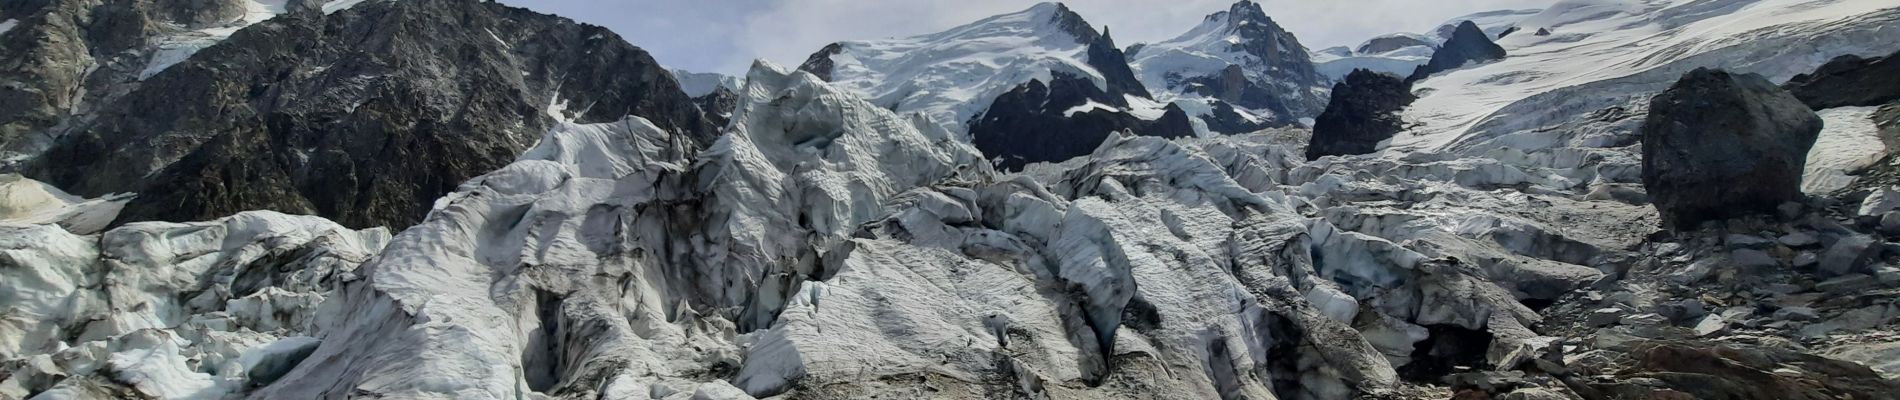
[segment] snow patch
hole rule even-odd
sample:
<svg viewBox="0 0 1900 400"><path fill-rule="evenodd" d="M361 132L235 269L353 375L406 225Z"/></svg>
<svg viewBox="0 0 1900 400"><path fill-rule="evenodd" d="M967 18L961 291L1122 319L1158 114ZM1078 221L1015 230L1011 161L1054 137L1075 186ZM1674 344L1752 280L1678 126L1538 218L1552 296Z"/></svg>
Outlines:
<svg viewBox="0 0 1900 400"><path fill-rule="evenodd" d="M1823 195L1848 187L1857 179L1852 173L1873 165L1889 153L1873 120L1873 114L1879 107L1843 107L1823 110L1816 113L1824 120L1824 128L1808 154L1802 187L1803 191L1812 194Z"/></svg>

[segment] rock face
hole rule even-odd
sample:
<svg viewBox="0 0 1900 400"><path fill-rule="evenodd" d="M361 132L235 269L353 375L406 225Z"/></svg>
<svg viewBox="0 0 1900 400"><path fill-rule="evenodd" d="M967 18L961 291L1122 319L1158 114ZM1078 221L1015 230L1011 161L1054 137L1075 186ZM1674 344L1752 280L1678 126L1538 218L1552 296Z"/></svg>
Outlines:
<svg viewBox="0 0 1900 400"><path fill-rule="evenodd" d="M1705 221L1774 211L1776 206L1798 198L1806 156L1822 128L1820 117L1794 97L1756 74L1738 75L1712 69L1697 69L1683 76L1675 85L1652 100L1642 132L1643 181L1666 226L1690 230Z"/></svg>
<svg viewBox="0 0 1900 400"><path fill-rule="evenodd" d="M8 34L0 35L0 82L8 82L0 87L0 150L7 158L37 154L99 107L137 87L143 79L197 50L224 39L233 30L269 17L274 10L252 10L250 0L154 1L120 1L50 0L46 1L16 1L0 4L0 20L9 22Z"/></svg>
<svg viewBox="0 0 1900 400"><path fill-rule="evenodd" d="M1499 46L1477 25L1469 20L1457 25L1447 41L1435 52L1428 63L1418 67L1406 81L1413 82L1424 79L1433 74L1459 68L1467 64L1501 59L1506 56L1505 50Z"/></svg>
<svg viewBox="0 0 1900 400"><path fill-rule="evenodd" d="M1001 170L1018 170L1028 163L1061 161L1092 153L1108 136L1123 132L1139 135L1171 138L1193 136L1194 132L1184 111L1172 105L1168 106L1162 118L1149 121L1105 107L1087 107L1094 103L1126 108L1125 98L1104 92L1085 79L1056 73L1052 82L1031 81L997 98L983 115L971 124L971 142Z"/></svg>
<svg viewBox="0 0 1900 400"><path fill-rule="evenodd" d="M600 123L638 114L701 145L711 142L715 129L653 58L604 29L487 2L427 0L366 3L328 15L311 9L284 15L237 32L233 37L155 75L120 100L100 107L96 120L61 139L56 146L25 166L25 174L88 197L115 192L141 193L120 216L120 222L202 220L256 208L324 216L350 227L404 227L420 221L434 200L464 180L510 162L558 118Z"/></svg>
<svg viewBox="0 0 1900 400"><path fill-rule="evenodd" d="M1883 57L1864 58L1853 55L1844 55L1824 64L1813 73L1798 75L1782 86L1811 108L1817 110L1840 107L1877 106L1900 100L1900 63L1900 53Z"/></svg>
<svg viewBox="0 0 1900 400"><path fill-rule="evenodd" d="M1317 115L1324 107L1324 78L1318 72L1305 48L1293 34L1283 29L1253 1L1241 0L1227 10L1209 15L1199 26L1173 39L1141 46L1131 62L1144 83L1163 101L1223 102L1267 126L1286 126ZM1249 132L1212 129L1218 132L1231 133Z"/></svg>
<svg viewBox="0 0 1900 400"><path fill-rule="evenodd" d="M933 34L906 38L832 43L811 56L800 68L889 110L904 114L921 114L971 138L972 142L1001 168L1016 169L1029 162L1060 161L1089 153L1111 133L1126 131L1138 134L1175 137L1195 135L1194 126L1182 109L1152 102L1151 94L1128 64L1128 58L1108 33L1096 31L1083 17L1060 3L1042 3L1019 12L995 16Z"/></svg>
<svg viewBox="0 0 1900 400"><path fill-rule="evenodd" d="M736 91L723 87L715 87L712 92L693 98L693 103L697 106L708 121L715 127L723 127L730 120L739 100L739 96Z"/></svg>
<svg viewBox="0 0 1900 400"><path fill-rule="evenodd" d="M1312 138L1306 150L1306 156L1310 161L1325 156L1366 154L1375 151L1378 144L1405 129L1398 113L1415 99L1405 82L1394 76L1363 70L1356 70L1334 86L1332 99L1325 112L1316 119Z"/></svg>

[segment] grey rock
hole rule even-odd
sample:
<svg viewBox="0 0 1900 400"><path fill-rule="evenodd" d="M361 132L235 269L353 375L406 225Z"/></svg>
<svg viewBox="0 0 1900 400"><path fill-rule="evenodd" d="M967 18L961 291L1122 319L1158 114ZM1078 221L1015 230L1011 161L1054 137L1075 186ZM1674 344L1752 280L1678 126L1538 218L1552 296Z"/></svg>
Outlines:
<svg viewBox="0 0 1900 400"><path fill-rule="evenodd" d="M1792 261L1792 265L1797 268L1808 268L1813 267L1819 263L1819 256L1812 252L1803 251L1797 254Z"/></svg>
<svg viewBox="0 0 1900 400"><path fill-rule="evenodd" d="M1812 321L1820 319L1818 313L1815 309L1808 307L1784 307L1777 310L1772 314L1772 318L1791 321Z"/></svg>
<svg viewBox="0 0 1900 400"><path fill-rule="evenodd" d="M1864 274L1848 274L1821 282L1816 285L1815 289L1822 292L1835 295L1851 294L1877 287L1879 283L1876 277Z"/></svg>
<svg viewBox="0 0 1900 400"><path fill-rule="evenodd" d="M1738 75L1716 70L1698 69L1688 73L1666 91L1653 99L1642 132L1643 181L1667 226L1680 230L1697 228L1702 222L1777 211L1779 205L1798 199L1806 157L1822 127L1821 119L1808 107L1761 76L1750 74Z"/></svg>
<svg viewBox="0 0 1900 400"><path fill-rule="evenodd" d="M1595 327L1601 327L1615 324L1630 312L1623 309L1614 307L1595 309L1586 317L1585 323L1590 326Z"/></svg>
<svg viewBox="0 0 1900 400"><path fill-rule="evenodd" d="M1818 245L1820 243L1818 237L1812 233L1808 232L1795 232L1781 236L1776 240L1781 244L1790 247L1798 248Z"/></svg>
<svg viewBox="0 0 1900 400"><path fill-rule="evenodd" d="M1873 238L1862 235L1855 235L1842 238L1837 241L1820 256L1818 268L1821 272L1832 275L1842 275L1856 272L1866 267L1876 256L1880 249L1874 246L1878 242Z"/></svg>
<svg viewBox="0 0 1900 400"><path fill-rule="evenodd" d="M1780 265L1779 260L1764 251L1755 249L1740 249L1740 250L1731 251L1729 261L1737 269L1741 271L1760 271L1774 269Z"/></svg>
<svg viewBox="0 0 1900 400"><path fill-rule="evenodd" d="M1754 249L1763 248L1772 245L1774 241L1760 236L1741 234L1729 234L1724 236L1724 242L1731 248L1749 248Z"/></svg>
<svg viewBox="0 0 1900 400"><path fill-rule="evenodd" d="M1880 217L1889 212L1900 210L1900 193L1889 187L1881 187L1873 190L1861 203L1857 215L1863 217Z"/></svg>
<svg viewBox="0 0 1900 400"><path fill-rule="evenodd" d="M1653 313L1627 315L1618 320L1618 324L1633 326L1654 326L1663 325L1668 323L1668 319L1662 315Z"/></svg>
<svg viewBox="0 0 1900 400"><path fill-rule="evenodd" d="M1720 315L1711 314L1702 318L1694 327L1695 334L1700 337L1706 337L1726 332L1728 328L1728 321Z"/></svg>
<svg viewBox="0 0 1900 400"><path fill-rule="evenodd" d="M1655 312L1660 315L1671 321L1694 321L1708 314L1705 304L1700 300L1691 298L1691 299L1674 300L1661 303L1656 307Z"/></svg>
<svg viewBox="0 0 1900 400"><path fill-rule="evenodd" d="M1900 235L1900 211L1889 211L1882 216L1879 222L1879 232L1890 235Z"/></svg>

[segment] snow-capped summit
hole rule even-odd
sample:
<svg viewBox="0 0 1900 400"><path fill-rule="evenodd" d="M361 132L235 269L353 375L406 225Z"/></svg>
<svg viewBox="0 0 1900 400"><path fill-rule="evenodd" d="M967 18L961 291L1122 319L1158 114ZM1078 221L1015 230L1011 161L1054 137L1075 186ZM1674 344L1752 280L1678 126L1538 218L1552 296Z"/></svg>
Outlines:
<svg viewBox="0 0 1900 400"><path fill-rule="evenodd" d="M1029 80L1049 81L1055 73L1072 75L1091 81L1105 91L1113 85L1088 62L1088 45L1101 37L1087 22L1061 3L1041 3L1022 11L994 16L941 32L897 39L838 42L826 47L800 67L897 113L921 113L951 127L953 131L968 131L967 123L991 104L990 100Z"/></svg>
<svg viewBox="0 0 1900 400"><path fill-rule="evenodd" d="M1157 99L1164 101L1217 99L1233 105L1251 118L1279 122L1268 125L1284 125L1300 119L1316 116L1326 106L1324 79L1316 70L1306 49L1293 34L1280 27L1254 1L1241 0L1225 10L1207 16L1200 25L1174 39L1135 47L1130 61L1144 83L1157 92Z"/></svg>
<svg viewBox="0 0 1900 400"><path fill-rule="evenodd" d="M965 134L998 166L1014 169L1027 163L1064 160L1089 153L1110 133L1126 131L1149 136L1189 136L1198 132L1184 111L1155 102L1129 65L1126 57L1106 31L1099 32L1079 15L1060 3L1041 3L1023 11L990 17L941 32L899 39L840 42L824 47L799 68L899 114L922 114L956 132Z"/></svg>

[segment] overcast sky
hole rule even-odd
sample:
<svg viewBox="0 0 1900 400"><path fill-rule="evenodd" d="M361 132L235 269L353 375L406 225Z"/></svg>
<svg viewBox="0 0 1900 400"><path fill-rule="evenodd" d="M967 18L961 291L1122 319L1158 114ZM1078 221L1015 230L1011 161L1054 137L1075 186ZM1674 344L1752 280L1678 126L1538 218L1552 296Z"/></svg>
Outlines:
<svg viewBox="0 0 1900 400"><path fill-rule="evenodd" d="M664 66L741 75L754 58L765 58L784 65L795 65L826 44L837 41L910 36L939 31L988 16L1022 10L1038 3L1030 0L501 0L508 3L608 27L634 44L650 51ZM1355 44L1374 36L1396 32L1422 32L1452 18L1480 11L1544 7L1553 0L1260 0L1267 13L1312 49ZM1098 28L1107 25L1120 45L1169 39L1197 25L1207 14L1228 9L1234 0L1073 0L1064 2Z"/></svg>

